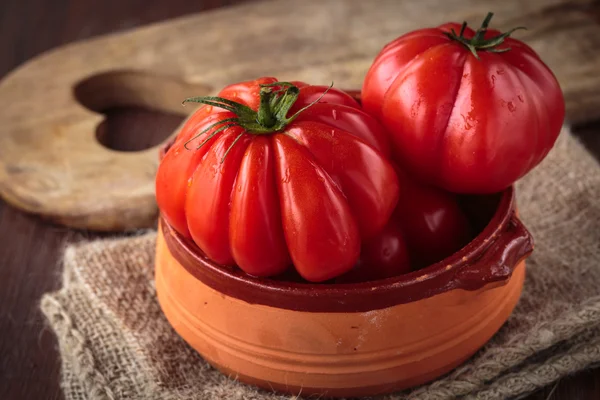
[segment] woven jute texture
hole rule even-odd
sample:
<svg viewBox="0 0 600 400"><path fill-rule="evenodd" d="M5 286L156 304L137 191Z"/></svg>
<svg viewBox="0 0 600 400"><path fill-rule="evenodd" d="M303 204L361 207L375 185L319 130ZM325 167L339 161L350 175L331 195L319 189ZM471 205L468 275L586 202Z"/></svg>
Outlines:
<svg viewBox="0 0 600 400"><path fill-rule="evenodd" d="M417 389L384 397L388 399L449 399L459 397L471 399L494 399L517 398L600 361L600 165L567 130L563 129L557 144L543 163L517 184L518 202L523 221L536 239L536 248L529 262L524 292L511 318L486 346L465 364L439 380ZM98 399L225 399L229 400L290 399L235 382L213 369L177 336L163 316L156 299L153 283L153 259L156 232L145 232L132 237L82 243L68 247L64 255L63 289L43 296L41 307L57 337L62 359L62 385L67 400Z"/></svg>

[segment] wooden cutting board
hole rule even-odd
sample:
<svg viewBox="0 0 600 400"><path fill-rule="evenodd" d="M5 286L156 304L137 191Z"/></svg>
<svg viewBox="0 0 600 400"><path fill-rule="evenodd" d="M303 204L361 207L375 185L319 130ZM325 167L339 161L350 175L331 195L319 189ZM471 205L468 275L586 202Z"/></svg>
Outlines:
<svg viewBox="0 0 600 400"><path fill-rule="evenodd" d="M157 148L136 152L117 152L104 147L96 140L96 129L105 117L99 112L111 107L128 105L186 114L194 109L180 105L183 98L216 93L220 87L232 82L266 76L328 84L332 81L340 88L359 88L372 59L386 42L407 31L425 26L434 26L447 21L467 22L478 27L488 11L496 12L491 27L503 29L525 25L529 30L516 32L515 36L531 45L556 74L565 93L568 122L579 122L600 117L600 27L594 16L600 14L594 1L539 0L523 1L464 0L376 1L350 0L282 0L253 3L177 19L126 32L71 44L41 55L17 69L0 83L0 195L12 205L71 227L105 231L141 228L153 225L157 212L154 197L154 176L157 166Z"/></svg>

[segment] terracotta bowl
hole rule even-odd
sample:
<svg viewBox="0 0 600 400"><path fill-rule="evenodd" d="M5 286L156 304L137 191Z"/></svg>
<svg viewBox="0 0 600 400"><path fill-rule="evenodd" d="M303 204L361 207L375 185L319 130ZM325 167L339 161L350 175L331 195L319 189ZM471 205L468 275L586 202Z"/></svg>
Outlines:
<svg viewBox="0 0 600 400"><path fill-rule="evenodd" d="M237 269L217 265L206 258L197 246L174 231L164 220L160 221L156 254L156 286L159 302L169 322L181 337L217 369L244 382L272 390L294 394L334 397L375 395L419 385L446 373L466 360L488 341L507 319L518 301L525 277L525 258L532 252L532 238L516 215L513 187L497 195L465 199L464 206L472 219L481 226L481 233L462 250L441 262L403 276L372 282L353 284L301 284L249 277Z"/></svg>

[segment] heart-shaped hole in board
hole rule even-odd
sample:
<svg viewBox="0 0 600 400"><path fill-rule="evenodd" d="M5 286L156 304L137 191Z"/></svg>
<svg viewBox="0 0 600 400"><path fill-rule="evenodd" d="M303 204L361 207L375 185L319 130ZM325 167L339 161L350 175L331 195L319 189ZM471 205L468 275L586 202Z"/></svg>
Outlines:
<svg viewBox="0 0 600 400"><path fill-rule="evenodd" d="M143 71L117 70L94 75L79 82L73 89L74 95L78 102L92 111L107 115L96 129L96 137L101 144L109 149L121 151L140 151L156 146L169 138L191 110L180 105L185 98L210 94L210 86L199 84L191 84L172 77Z"/></svg>

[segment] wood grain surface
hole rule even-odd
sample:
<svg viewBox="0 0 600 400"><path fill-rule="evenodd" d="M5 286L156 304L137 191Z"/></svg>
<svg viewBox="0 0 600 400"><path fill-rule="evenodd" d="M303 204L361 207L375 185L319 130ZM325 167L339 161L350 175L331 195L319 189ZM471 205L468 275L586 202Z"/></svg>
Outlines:
<svg viewBox="0 0 600 400"><path fill-rule="evenodd" d="M59 385L60 363L53 334L47 328L37 306L43 292L58 288L61 268L58 263L61 251L66 242L99 237L97 233L70 229L49 223L13 208L0 200L0 400L50 400L63 398ZM48 49L80 39L133 27L160 20L242 1L136 0L107 0L100 2L92 0L1 0L0 5L0 78L17 66ZM114 149L131 151L150 147L159 142L180 123L182 117L167 113L158 113L134 107L121 107L107 111L108 118L101 135L104 142ZM528 397L529 400L600 400L600 369L594 369L565 379ZM573 24L582 12L592 17L600 25L600 8L598 3L576 2L550 12L572 15L564 24ZM580 136L596 154L600 156L600 122L589 120L579 130ZM600 92L589 89L590 99ZM598 48L589 48L588 52L598 54ZM310 44L295 43L299 47L306 46L310 49ZM40 94L34 89L32 97ZM2 107L9 101L3 98ZM55 106L49 102L46 107Z"/></svg>
<svg viewBox="0 0 600 400"><path fill-rule="evenodd" d="M61 47L33 59L0 81L0 99L6 100L0 110L0 195L9 203L67 226L105 231L141 228L152 225L157 213L154 197L154 178L158 162L156 147L137 152L117 152L102 146L96 138L106 124L102 111L109 107L133 106L185 115L196 107L180 105L183 98L214 93L225 84L266 75L326 84L332 81L340 88L360 88L366 71L383 45L398 35L419 27L466 19L473 25L479 24L491 7L496 13L491 26L504 30L516 26L527 26L528 30L514 34L534 48L557 76L565 94L568 121L577 122L600 116L600 54L600 28L589 11L595 8L593 0L531 0L524 4L521 0L421 0L417 3L410 1L380 0L375 4L361 0L271 0L187 17Z"/></svg>

